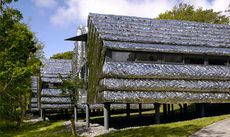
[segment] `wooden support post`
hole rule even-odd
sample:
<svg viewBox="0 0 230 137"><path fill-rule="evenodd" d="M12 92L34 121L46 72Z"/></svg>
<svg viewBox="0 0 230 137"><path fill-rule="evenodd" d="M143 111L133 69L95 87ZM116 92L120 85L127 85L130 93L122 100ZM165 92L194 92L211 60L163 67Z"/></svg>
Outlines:
<svg viewBox="0 0 230 137"><path fill-rule="evenodd" d="M45 109L41 109L41 113L40 111L41 115L42 121L46 121L46 115L45 117L46 113L45 115Z"/></svg>
<svg viewBox="0 0 230 137"><path fill-rule="evenodd" d="M163 113L165 117L167 114L167 104L163 104Z"/></svg>
<svg viewBox="0 0 230 137"><path fill-rule="evenodd" d="M142 117L142 105L143 104L139 103L139 117Z"/></svg>
<svg viewBox="0 0 230 137"><path fill-rule="evenodd" d="M76 104L74 107L74 120L76 123L78 119L77 112L78 114L78 109Z"/></svg>
<svg viewBox="0 0 230 137"><path fill-rule="evenodd" d="M185 114L189 112L188 111L187 104L183 104L183 111Z"/></svg>
<svg viewBox="0 0 230 137"><path fill-rule="evenodd" d="M160 123L160 103L156 103L154 104L155 106L155 123L158 124Z"/></svg>
<svg viewBox="0 0 230 137"><path fill-rule="evenodd" d="M90 126L90 108L89 104L86 104L86 109L85 107L86 111L86 128L88 129Z"/></svg>
<svg viewBox="0 0 230 137"><path fill-rule="evenodd" d="M174 104L171 104L171 111L173 115L174 113Z"/></svg>
<svg viewBox="0 0 230 137"><path fill-rule="evenodd" d="M200 117L204 117L205 115L205 105L206 104L202 103L200 105Z"/></svg>
<svg viewBox="0 0 230 137"><path fill-rule="evenodd" d="M127 103L126 106L126 113L128 120L130 117L130 103Z"/></svg>
<svg viewBox="0 0 230 137"><path fill-rule="evenodd" d="M170 113L170 105L169 103L167 107L168 111L167 109L169 115Z"/></svg>
<svg viewBox="0 0 230 137"><path fill-rule="evenodd" d="M183 106L180 104L178 104L180 108L180 112L182 115L183 111Z"/></svg>
<svg viewBox="0 0 230 137"><path fill-rule="evenodd" d="M110 103L104 103L104 128L105 130L109 130L109 126L110 112Z"/></svg>

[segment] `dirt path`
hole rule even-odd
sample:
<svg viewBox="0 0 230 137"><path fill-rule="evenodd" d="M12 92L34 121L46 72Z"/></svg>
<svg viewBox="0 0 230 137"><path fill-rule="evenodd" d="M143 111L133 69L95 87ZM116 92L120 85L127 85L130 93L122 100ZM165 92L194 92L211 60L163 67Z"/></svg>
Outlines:
<svg viewBox="0 0 230 137"><path fill-rule="evenodd" d="M228 119L226 119L215 123L211 125L204 128L203 128L194 134L189 137L230 137L230 118Z"/></svg>

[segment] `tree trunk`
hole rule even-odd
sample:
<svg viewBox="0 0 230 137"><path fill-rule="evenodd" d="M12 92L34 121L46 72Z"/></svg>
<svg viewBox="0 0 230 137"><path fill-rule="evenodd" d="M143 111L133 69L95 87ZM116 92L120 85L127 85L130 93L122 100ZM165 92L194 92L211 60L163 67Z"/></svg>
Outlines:
<svg viewBox="0 0 230 137"><path fill-rule="evenodd" d="M73 118L71 118L71 125L72 135L75 137L77 136L76 129L75 122Z"/></svg>
<svg viewBox="0 0 230 137"><path fill-rule="evenodd" d="M23 121L25 114L25 107L24 102L23 95L19 95L19 99L18 97L19 100L20 114L17 119L17 128L20 128L21 124Z"/></svg>

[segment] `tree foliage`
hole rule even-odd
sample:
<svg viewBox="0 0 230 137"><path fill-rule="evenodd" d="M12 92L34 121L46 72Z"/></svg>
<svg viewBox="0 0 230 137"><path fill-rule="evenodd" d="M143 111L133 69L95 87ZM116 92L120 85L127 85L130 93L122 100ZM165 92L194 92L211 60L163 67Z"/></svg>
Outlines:
<svg viewBox="0 0 230 137"><path fill-rule="evenodd" d="M59 74L60 79L62 79L62 84L59 88L63 91L63 95L64 94L68 93L71 100L72 104L77 105L77 101L79 96L78 93L79 95L79 89L83 89L85 85L84 81L83 81L78 77L77 76L73 77L73 75L70 75L66 78L64 78ZM76 129L75 125L74 118L71 118L71 124L72 134L73 136L77 136Z"/></svg>
<svg viewBox="0 0 230 137"><path fill-rule="evenodd" d="M13 0L1 0L0 13L0 74L0 119L7 119L16 120L19 126L23 119L25 114L26 108L28 104L28 98L31 91L31 85L30 76L34 74L38 68L40 61L36 55L36 53L41 52L42 46L38 42L33 33L26 24L21 23L22 18L22 14L17 10L11 8L7 5Z"/></svg>
<svg viewBox="0 0 230 137"><path fill-rule="evenodd" d="M66 51L68 52L59 53L55 54L51 57L49 58L54 59L72 59L73 55L73 51Z"/></svg>
<svg viewBox="0 0 230 137"><path fill-rule="evenodd" d="M183 20L192 21L208 23L217 24L228 24L229 22L229 18L224 15L221 15L221 12L214 12L213 9L209 9L205 10L201 8L195 9L194 6L186 4L180 3L179 6L175 6L172 10L168 11L164 12L166 13L162 13L156 18L158 19L162 19L179 20Z"/></svg>

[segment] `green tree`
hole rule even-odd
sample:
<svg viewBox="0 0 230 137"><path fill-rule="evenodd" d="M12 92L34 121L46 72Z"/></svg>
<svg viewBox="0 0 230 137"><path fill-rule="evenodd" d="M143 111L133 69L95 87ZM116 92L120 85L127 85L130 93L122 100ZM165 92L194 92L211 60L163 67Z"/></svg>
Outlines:
<svg viewBox="0 0 230 137"><path fill-rule="evenodd" d="M30 76L34 74L38 68L40 61L35 54L37 53L39 45L36 40L35 35L31 32L26 24L21 23L22 18L22 14L17 10L10 8L9 3L13 0L0 0L0 46L0 106L0 120L4 119L17 121L17 125L19 128L24 117L28 101L28 96L31 91ZM40 51L42 48L40 44Z"/></svg>
<svg viewBox="0 0 230 137"><path fill-rule="evenodd" d="M168 11L164 12L166 13L161 13L157 18L157 19L161 19L178 20L183 20L192 21L208 23L217 24L228 24L229 22L229 18L224 15L221 15L221 12L214 12L213 9L211 9L205 10L201 8L195 9L194 6L186 4L180 3L179 6L175 6L172 10Z"/></svg>
<svg viewBox="0 0 230 137"><path fill-rule="evenodd" d="M66 51L68 52L59 53L55 54L51 57L49 58L54 59L72 59L73 55L73 51Z"/></svg>
<svg viewBox="0 0 230 137"><path fill-rule="evenodd" d="M84 81L82 81L79 77L75 76L75 77L72 75L70 75L66 78L64 78L59 74L60 79L62 79L62 84L59 88L63 91L63 95L64 94L68 93L72 103L73 104L76 106L77 104L79 89L83 89L85 85ZM75 124L74 118L73 117L70 119L71 123L72 135L75 136L77 136Z"/></svg>

